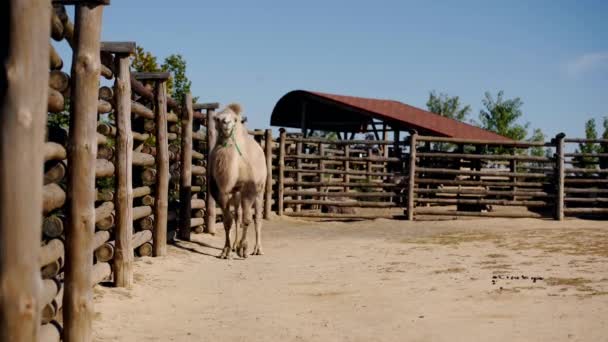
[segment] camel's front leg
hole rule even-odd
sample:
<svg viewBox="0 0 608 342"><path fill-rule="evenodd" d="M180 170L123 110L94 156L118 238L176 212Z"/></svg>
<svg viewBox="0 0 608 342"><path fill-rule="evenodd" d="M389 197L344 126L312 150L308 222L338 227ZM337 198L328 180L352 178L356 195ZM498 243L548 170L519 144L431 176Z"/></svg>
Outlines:
<svg viewBox="0 0 608 342"><path fill-rule="evenodd" d="M225 245L222 251L218 258L225 259L229 259L231 254L230 231L232 223L232 215L230 209L229 202L223 198L220 201L220 205L222 209L223 222L225 230Z"/></svg>
<svg viewBox="0 0 608 342"><path fill-rule="evenodd" d="M238 247L239 237L238 233L240 225L242 221L242 211L240 207L240 200L236 200L234 204L234 209L236 217L234 221L235 229L235 237L234 242L232 245L232 251L236 252Z"/></svg>
<svg viewBox="0 0 608 342"><path fill-rule="evenodd" d="M247 238L247 234L248 228L252 220L251 208L252 204L249 199L244 199L242 203L242 209L243 213L242 222L243 222L242 227L242 236L237 248L237 255L243 258L247 258L248 256L247 251L248 247Z"/></svg>
<svg viewBox="0 0 608 342"><path fill-rule="evenodd" d="M256 240L254 249L252 255L263 255L262 244L262 207L263 199L261 194L257 196L255 203L255 215L254 220L255 224Z"/></svg>

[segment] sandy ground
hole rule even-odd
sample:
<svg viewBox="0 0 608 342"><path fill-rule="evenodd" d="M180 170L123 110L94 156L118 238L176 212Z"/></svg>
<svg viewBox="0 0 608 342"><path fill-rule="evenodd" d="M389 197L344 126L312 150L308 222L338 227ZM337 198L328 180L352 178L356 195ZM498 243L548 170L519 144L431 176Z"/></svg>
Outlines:
<svg viewBox="0 0 608 342"><path fill-rule="evenodd" d="M217 236L194 235L194 241L171 246L167 257L158 259L141 258L135 264L135 286L131 290L95 287L95 308L97 315L94 325L95 341L467 341L608 341L608 222L569 220L561 222L526 219L486 219L422 222L379 220L347 223L329 222L325 223L276 218L264 225L264 256L252 256L247 259L220 260L216 258L223 243L223 228Z"/></svg>

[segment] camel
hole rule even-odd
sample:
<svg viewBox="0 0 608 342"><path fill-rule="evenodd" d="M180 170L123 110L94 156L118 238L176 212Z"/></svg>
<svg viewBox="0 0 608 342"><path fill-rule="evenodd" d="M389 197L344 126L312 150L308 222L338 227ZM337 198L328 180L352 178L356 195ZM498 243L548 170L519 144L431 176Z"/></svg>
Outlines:
<svg viewBox="0 0 608 342"><path fill-rule="evenodd" d="M255 205L255 215L253 219L255 223L256 240L252 255L263 255L261 238L263 194L265 187L267 171L264 152L258 143L250 136L241 116L242 109L239 104L233 103L217 113L214 117L217 134L217 142L210 155L208 169L211 194L221 208L226 236L225 244L219 258L230 259L232 249L236 251L237 255L246 259L248 255L247 233L248 227L252 221L252 205ZM235 225L236 237L233 246L230 242L230 231L233 221ZM238 229L242 222L242 235L239 242ZM230 210L230 206L234 207L234 214Z"/></svg>

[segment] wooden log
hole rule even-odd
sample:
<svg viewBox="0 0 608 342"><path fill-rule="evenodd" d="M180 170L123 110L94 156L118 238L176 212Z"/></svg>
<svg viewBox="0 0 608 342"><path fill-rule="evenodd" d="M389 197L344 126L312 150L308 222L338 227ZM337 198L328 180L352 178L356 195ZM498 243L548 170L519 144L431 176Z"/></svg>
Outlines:
<svg viewBox="0 0 608 342"><path fill-rule="evenodd" d="M343 161L358 162L399 162L399 158L389 157L391 158L377 157L366 157L346 156L324 155L324 156L309 154L297 154L295 155L286 156L286 159L294 159L315 160L338 161L345 162ZM338 164L342 166L342 163Z"/></svg>
<svg viewBox="0 0 608 342"><path fill-rule="evenodd" d="M564 163L565 159L564 155L565 151L565 133L561 133L556 136L556 172L555 172L557 176L555 209L554 216L555 219L561 221L564 219L564 201L565 193L564 195L565 181L565 167Z"/></svg>
<svg viewBox="0 0 608 342"><path fill-rule="evenodd" d="M201 199L192 199L190 203L191 203L190 207L192 208L190 209L205 209L206 205L205 200Z"/></svg>
<svg viewBox="0 0 608 342"><path fill-rule="evenodd" d="M154 169L146 169L142 172L141 176L142 182L145 185L152 185L156 183L156 177L157 171Z"/></svg>
<svg viewBox="0 0 608 342"><path fill-rule="evenodd" d="M417 171L416 162L417 147L418 135L415 130L410 132L409 145L410 152L408 164L408 175L409 173L408 185L407 192L408 190L407 203L407 219L411 221L414 220L415 214L415 195L414 191L416 178L415 177Z"/></svg>
<svg viewBox="0 0 608 342"><path fill-rule="evenodd" d="M132 101L131 106L131 112L137 116L153 120L155 116L153 111L142 104L138 102Z"/></svg>
<svg viewBox="0 0 608 342"><path fill-rule="evenodd" d="M51 160L63 160L67 158L67 154L65 148L61 145L57 143L51 142L46 142L44 145L44 160L45 162Z"/></svg>
<svg viewBox="0 0 608 342"><path fill-rule="evenodd" d="M288 205L291 204L321 205L343 207L357 207L364 208L362 207L371 208L386 208L395 207L397 204L386 202L357 201L336 201L314 200L294 200L284 200L284 204Z"/></svg>
<svg viewBox="0 0 608 342"><path fill-rule="evenodd" d="M272 129L266 129L264 133L265 140L264 148L266 163L267 174L265 186L264 206L264 210L263 215L264 219L269 219L270 217L272 197L272 144L273 140L272 135Z"/></svg>
<svg viewBox="0 0 608 342"><path fill-rule="evenodd" d="M54 13L52 13L50 22L51 32L51 38L56 41L60 41L63 39L64 35L64 31L63 24L58 16Z"/></svg>
<svg viewBox="0 0 608 342"><path fill-rule="evenodd" d="M134 188L133 191L133 198L136 198L151 194L151 191L150 187L146 186L141 186L143 187Z"/></svg>
<svg viewBox="0 0 608 342"><path fill-rule="evenodd" d="M142 230L152 230L154 225L154 219L152 215L141 218L138 222L138 225L141 231Z"/></svg>
<svg viewBox="0 0 608 342"><path fill-rule="evenodd" d="M44 279L49 279L55 277L59 274L62 269L64 265L64 259L65 259L62 255L62 257L43 266L40 270L41 277Z"/></svg>
<svg viewBox="0 0 608 342"><path fill-rule="evenodd" d="M99 146L98 145L98 149L97 158L102 159L109 160L113 160L114 154L114 148L109 146L103 145Z"/></svg>
<svg viewBox="0 0 608 342"><path fill-rule="evenodd" d="M194 192L198 192L202 191L202 187L200 186L192 186L191 189L194 194Z"/></svg>
<svg viewBox="0 0 608 342"><path fill-rule="evenodd" d="M91 274L92 276L90 287L92 287L110 278L112 273L111 267L109 263L103 262L98 262L93 265Z"/></svg>
<svg viewBox="0 0 608 342"><path fill-rule="evenodd" d="M200 175L204 175L206 174L206 170L205 167L201 166L194 165L191 167L192 169L191 171L192 175L198 176Z"/></svg>
<svg viewBox="0 0 608 342"><path fill-rule="evenodd" d="M176 124L172 124L168 126L168 132L180 134L178 133L181 133L181 126L180 126ZM168 121L169 123L169 119L168 117Z"/></svg>
<svg viewBox="0 0 608 342"><path fill-rule="evenodd" d="M134 207L132 211L133 213L133 220L138 220L147 216L151 215L153 210L151 206L137 206L139 207Z"/></svg>
<svg viewBox="0 0 608 342"><path fill-rule="evenodd" d="M196 218L204 218L205 216L205 210L199 209L198 210L194 210L192 216Z"/></svg>
<svg viewBox="0 0 608 342"><path fill-rule="evenodd" d="M133 234L133 235L131 243L134 249L139 247L152 239L152 232L149 230L144 230Z"/></svg>
<svg viewBox="0 0 608 342"><path fill-rule="evenodd" d="M98 114L103 114L111 112L113 109L113 107L111 103L102 99L99 99L98 101L98 105L97 110Z"/></svg>
<svg viewBox="0 0 608 342"><path fill-rule="evenodd" d="M108 138L103 135L98 133L96 133L96 141L98 145L107 144L108 140L106 139Z"/></svg>
<svg viewBox="0 0 608 342"><path fill-rule="evenodd" d="M145 133L132 132L132 136L134 140L141 141L146 141L150 136L149 134Z"/></svg>
<svg viewBox="0 0 608 342"><path fill-rule="evenodd" d="M308 144L312 144L316 145L319 143L323 143L333 145L390 145L394 143L392 140L349 140L334 140L323 138L317 138L305 137L307 138L299 137L286 137L286 141L291 142L300 142Z"/></svg>
<svg viewBox="0 0 608 342"><path fill-rule="evenodd" d="M207 141L208 136L203 133L205 132L193 132L193 140L206 141Z"/></svg>
<svg viewBox="0 0 608 342"><path fill-rule="evenodd" d="M608 184L608 179L594 178L581 179L575 178L565 178L565 183L570 184Z"/></svg>
<svg viewBox="0 0 608 342"><path fill-rule="evenodd" d="M302 176L307 175L313 175L322 173L326 174L337 175L347 175L364 176L359 179L366 179L367 176L382 177L386 177L393 176L393 173L375 172L370 173L366 171L346 170L336 170L326 169L322 171L317 169L309 169L289 168L285 168L284 172L294 173L298 173ZM349 177L349 179L354 179L354 177ZM457 171L456 169L451 171ZM436 168L432 170L437 170Z"/></svg>
<svg viewBox="0 0 608 342"><path fill-rule="evenodd" d="M288 190L284 191L284 196L297 196L320 197L337 197L360 198L373 198L392 197L396 196L394 192L357 192L353 191L347 192L329 192L319 191L297 190Z"/></svg>
<svg viewBox="0 0 608 342"><path fill-rule="evenodd" d="M95 177L99 178L106 177L110 177L114 176L115 168L113 163L105 159L96 159L95 163L96 167L95 172Z"/></svg>
<svg viewBox="0 0 608 342"><path fill-rule="evenodd" d="M468 159L495 160L505 160L509 161L513 160L522 161L528 161L540 163L548 163L553 162L552 158L524 155L498 154L471 154L444 152L421 152L416 155L421 158L437 158Z"/></svg>
<svg viewBox="0 0 608 342"><path fill-rule="evenodd" d="M167 140L171 141L172 140L177 140L178 135L174 133L169 133L165 134L167 135Z"/></svg>
<svg viewBox="0 0 608 342"><path fill-rule="evenodd" d="M42 225L42 230L45 237L50 238L55 238L60 237L63 233L64 228L63 221L60 217L56 216L50 216L45 218L44 219Z"/></svg>
<svg viewBox="0 0 608 342"><path fill-rule="evenodd" d="M551 204L545 201L516 200L517 201L509 200L479 199L444 198L443 198L417 198L415 201L419 203L451 204L465 204L488 205L515 206L542 207L547 207L551 205Z"/></svg>
<svg viewBox="0 0 608 342"><path fill-rule="evenodd" d="M564 200L566 202L575 203L573 202L580 203L608 203L608 198L596 197L591 198L573 197L565 197Z"/></svg>
<svg viewBox="0 0 608 342"><path fill-rule="evenodd" d="M107 86L103 86L99 88L98 95L100 100L103 100L109 103L114 103L114 94L113 89Z"/></svg>
<svg viewBox="0 0 608 342"><path fill-rule="evenodd" d="M113 201L114 197L114 192L110 189L96 189L96 201Z"/></svg>
<svg viewBox="0 0 608 342"><path fill-rule="evenodd" d="M114 76L112 70L106 66L102 64L100 64L100 75L109 80L111 80Z"/></svg>
<svg viewBox="0 0 608 342"><path fill-rule="evenodd" d="M376 188L392 188L398 186L397 184L393 183L371 183L355 182L345 183L333 181L324 181L320 182L312 181L307 181L297 182L293 180L285 180L284 183L285 186L295 186L299 185L305 187L325 187L338 186L342 187L346 186L351 187L368 188L372 187Z"/></svg>
<svg viewBox="0 0 608 342"><path fill-rule="evenodd" d="M564 208L564 213L567 214L608 214L608 208Z"/></svg>
<svg viewBox="0 0 608 342"><path fill-rule="evenodd" d="M49 87L61 93L65 92L69 89L70 83L70 79L69 75L59 70L51 70L49 74Z"/></svg>
<svg viewBox="0 0 608 342"><path fill-rule="evenodd" d="M60 239L52 239L47 242L44 246L40 247L40 251L38 259L39 265L43 267L64 257L64 242Z"/></svg>
<svg viewBox="0 0 608 342"><path fill-rule="evenodd" d="M140 257L152 256L153 247L152 243L148 242L146 242L137 248L136 251L137 255Z"/></svg>
<svg viewBox="0 0 608 342"><path fill-rule="evenodd" d="M460 175L483 176L495 176L512 177L535 178L543 178L548 176L544 173L537 173L515 172L492 171L480 170L482 171L472 170L456 170L450 169L440 168L416 167L416 173L426 173L441 174Z"/></svg>
<svg viewBox="0 0 608 342"><path fill-rule="evenodd" d="M157 168L155 190L155 204L154 208L155 224L153 231L153 238L154 242L153 249L153 255L157 257L166 255L167 227L168 194L169 178L169 162L167 132L167 102L166 85L165 81L157 81L154 98L155 106L156 144L157 156L156 155Z"/></svg>
<svg viewBox="0 0 608 342"><path fill-rule="evenodd" d="M97 262L108 262L112 260L114 258L115 254L115 244L113 243L108 242L106 243L94 250L94 252L95 258Z"/></svg>
<svg viewBox="0 0 608 342"><path fill-rule="evenodd" d="M576 138L567 138L569 139L564 139L564 142L567 143L608 143L608 139L594 139Z"/></svg>
<svg viewBox="0 0 608 342"><path fill-rule="evenodd" d="M147 206L148 206L152 207L154 204L154 196L148 195L146 195L142 197L141 200L142 205Z"/></svg>
<svg viewBox="0 0 608 342"><path fill-rule="evenodd" d="M42 318L41 323L46 324L51 323L57 316L62 306L64 286L60 286L59 290L55 297L43 308L41 314ZM45 341L42 338L41 341Z"/></svg>
<svg viewBox="0 0 608 342"><path fill-rule="evenodd" d="M604 193L608 193L608 189L590 188L577 188L567 187L563 189L565 193L592 193L597 194Z"/></svg>
<svg viewBox="0 0 608 342"><path fill-rule="evenodd" d="M505 187L511 187L515 186L520 187L542 187L551 183L549 182L525 182L521 181L515 182L504 180L506 181L497 181L479 180L475 181L469 180L456 180L436 179L420 178L416 177L416 184L432 184L443 185L466 186L482 186Z"/></svg>
<svg viewBox="0 0 608 342"><path fill-rule="evenodd" d="M108 231L96 231L94 235L92 242L92 247L93 251L94 251L102 246L107 242L109 241L110 237L110 232Z"/></svg>
<svg viewBox="0 0 608 342"><path fill-rule="evenodd" d="M132 165L139 166L151 166L155 164L155 160L154 156L145 153L133 152L132 155Z"/></svg>
<svg viewBox="0 0 608 342"><path fill-rule="evenodd" d="M283 215L284 207L284 200L285 166L285 155L286 133L285 129L281 128L280 131L279 143L278 178L277 204L277 213L279 216Z"/></svg>
<svg viewBox="0 0 608 342"><path fill-rule="evenodd" d="M154 156L156 155L156 151L155 147L149 146L143 146L141 152L142 153L150 154L150 155Z"/></svg>
<svg viewBox="0 0 608 342"><path fill-rule="evenodd" d="M548 193L543 191L532 191L510 190L496 190L474 189L461 188L457 189L431 189L427 189L415 188L414 192L418 194L446 194L469 195L496 196L528 196L548 198L554 198L555 194Z"/></svg>
<svg viewBox="0 0 608 342"><path fill-rule="evenodd" d="M48 167L49 168L45 167L46 171L45 170L43 184L46 185L52 183L60 183L64 178L67 172L67 167L63 161L54 161L56 162L47 163Z"/></svg>
<svg viewBox="0 0 608 342"><path fill-rule="evenodd" d="M190 226L189 229L194 227L203 226L204 226L205 222L205 219L203 218L191 218L190 222Z"/></svg>
<svg viewBox="0 0 608 342"><path fill-rule="evenodd" d="M48 90L48 97L47 108L48 112L55 113L59 113L63 111L65 109L64 104L64 96L58 91L54 89L50 88Z"/></svg>
<svg viewBox="0 0 608 342"><path fill-rule="evenodd" d="M114 209L114 203L110 201L109 201L101 204L101 205L94 209L94 221L92 221L96 223L106 218L111 215Z"/></svg>
<svg viewBox="0 0 608 342"><path fill-rule="evenodd" d="M54 210L59 208L63 206L66 200L66 193L58 184L52 183L46 185L43 187L42 196L43 207L42 213L45 215Z"/></svg>
<svg viewBox="0 0 608 342"><path fill-rule="evenodd" d="M50 322L50 323L42 325L40 328L39 338L35 340L29 340L34 341L55 342L59 342L61 339L61 331L60 324L56 322ZM13 341L15 340L10 340Z"/></svg>
<svg viewBox="0 0 608 342"><path fill-rule="evenodd" d="M115 136L116 134L116 127L106 123L99 123L97 126L97 132L104 135L109 136Z"/></svg>
<svg viewBox="0 0 608 342"><path fill-rule="evenodd" d="M566 173L577 173L590 174L588 173L595 174L608 174L608 169L600 169L574 168L565 168L564 171Z"/></svg>
<svg viewBox="0 0 608 342"><path fill-rule="evenodd" d="M112 229L115 225L116 220L115 218L115 214L113 211L112 213L104 218L99 220L100 221L96 222L96 227L98 230L105 231Z"/></svg>
<svg viewBox="0 0 608 342"><path fill-rule="evenodd" d="M49 66L51 70L61 70L63 67L63 61L60 56L52 45L52 44L49 43Z"/></svg>
<svg viewBox="0 0 608 342"><path fill-rule="evenodd" d="M192 159L199 160L204 160L204 154L201 153L193 150L191 153L192 155ZM182 157L183 159L183 156Z"/></svg>

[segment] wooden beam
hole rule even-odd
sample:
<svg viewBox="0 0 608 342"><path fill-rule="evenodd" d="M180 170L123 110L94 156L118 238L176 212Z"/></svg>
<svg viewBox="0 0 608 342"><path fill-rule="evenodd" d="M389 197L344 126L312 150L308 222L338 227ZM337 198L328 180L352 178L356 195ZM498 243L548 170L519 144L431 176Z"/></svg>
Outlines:
<svg viewBox="0 0 608 342"><path fill-rule="evenodd" d="M159 77L155 89L156 149L157 168L155 190L155 204L154 209L155 223L153 231L153 255L157 257L166 255L167 249L167 221L168 201L169 179L169 159L167 129L167 103L166 84L163 79Z"/></svg>
<svg viewBox="0 0 608 342"><path fill-rule="evenodd" d="M134 55L136 51L136 42L100 42L100 46L101 44L100 51L102 51L122 55Z"/></svg>
<svg viewBox="0 0 608 342"><path fill-rule="evenodd" d="M55 5L110 5L110 0L52 0L52 4Z"/></svg>
<svg viewBox="0 0 608 342"><path fill-rule="evenodd" d="M192 153L193 145L192 141L193 119L192 95L188 92L184 98L184 102L182 105L182 129L181 152L181 161L182 165L181 169L180 186L180 200L181 206L180 210L179 231L179 237L181 240L190 241L190 235L191 231L190 227L191 211L190 205L192 178Z"/></svg>
<svg viewBox="0 0 608 342"><path fill-rule="evenodd" d="M272 196L272 148L273 144L272 131L271 129L266 129L265 132L265 144L264 142L267 173L266 183L265 190L264 213L264 219L269 219L270 217Z"/></svg>
<svg viewBox="0 0 608 342"><path fill-rule="evenodd" d="M219 103L215 102L216 103L198 103L193 105L193 110L197 111L205 109L206 110L210 109L214 110L219 108Z"/></svg>
<svg viewBox="0 0 608 342"><path fill-rule="evenodd" d="M171 76L170 72L135 72L131 74L138 80L147 80L160 81L164 81L168 80Z"/></svg>
<svg viewBox="0 0 608 342"><path fill-rule="evenodd" d="M101 65L99 53L103 6L92 6L82 5L76 7L76 16L74 34L76 45L74 49L71 74L73 78L71 96L68 166L68 197L70 201L67 209L68 221L66 232L66 246L65 281L66 285L63 301L64 326L63 339L67 342L90 342L92 338L92 322L94 315L91 284L93 275L93 252L92 245L95 229L95 171L97 147L97 115L90 115L97 112L99 79L101 71Z"/></svg>
<svg viewBox="0 0 608 342"><path fill-rule="evenodd" d="M205 232L212 234L215 234L216 230L215 228L216 214L216 206L214 198L211 195L211 184L209 175L210 171L206 176L206 184L207 188L206 205L207 207L205 221ZM207 149L208 153L207 158L207 165L210 166L210 151L212 151L215 146L217 139L217 132L215 126L214 113L214 109L207 109Z"/></svg>
<svg viewBox="0 0 608 342"><path fill-rule="evenodd" d="M130 62L128 54L121 54L115 61L116 77L114 87L116 110L115 108L116 126L116 186L115 237L114 270L114 282L116 287L131 287L133 283L133 266L134 258L131 243L133 232L133 220L132 215L133 200L132 177L133 151L133 137L131 131L131 98L130 75Z"/></svg>
<svg viewBox="0 0 608 342"><path fill-rule="evenodd" d="M2 93L0 107L0 135L3 139L0 148L0 235L0 341L38 341L40 329L41 286L39 261L41 226L44 143L49 76L48 67L51 8L47 2L35 0L9 0L1 4L0 19L3 27L0 42L2 57L0 61L0 86Z"/></svg>

